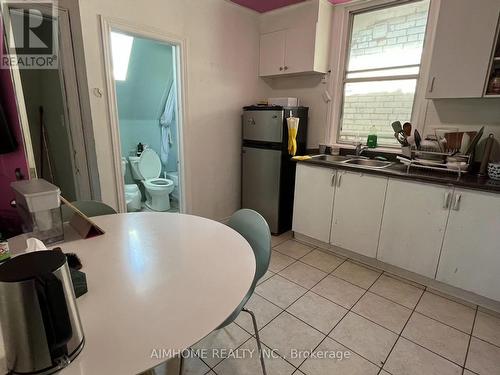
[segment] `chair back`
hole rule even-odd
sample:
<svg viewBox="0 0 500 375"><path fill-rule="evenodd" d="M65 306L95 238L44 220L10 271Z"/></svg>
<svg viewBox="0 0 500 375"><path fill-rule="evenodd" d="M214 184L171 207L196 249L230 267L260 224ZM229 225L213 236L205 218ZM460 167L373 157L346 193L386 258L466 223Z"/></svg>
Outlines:
<svg viewBox="0 0 500 375"><path fill-rule="evenodd" d="M70 203L74 206L88 217L99 216L110 214L115 214L117 213L113 208L102 202L96 201L75 201ZM70 220L73 212L68 206L62 205L62 211L63 221L65 222Z"/></svg>
<svg viewBox="0 0 500 375"><path fill-rule="evenodd" d="M271 235L269 227L265 219L256 211L248 209L241 209L233 214L229 220L228 226L240 233L245 238L252 248L255 256L256 264L256 270L254 278L254 286L261 277L267 272L271 255Z"/></svg>

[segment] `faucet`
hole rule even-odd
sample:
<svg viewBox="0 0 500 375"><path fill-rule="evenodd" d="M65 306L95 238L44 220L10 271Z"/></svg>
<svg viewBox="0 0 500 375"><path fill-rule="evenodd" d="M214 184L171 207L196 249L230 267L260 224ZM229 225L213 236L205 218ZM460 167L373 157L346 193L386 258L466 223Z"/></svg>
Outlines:
<svg viewBox="0 0 500 375"><path fill-rule="evenodd" d="M356 146L355 151L355 155L358 157L360 157L363 152L368 149L368 146L363 146L362 143L358 143Z"/></svg>

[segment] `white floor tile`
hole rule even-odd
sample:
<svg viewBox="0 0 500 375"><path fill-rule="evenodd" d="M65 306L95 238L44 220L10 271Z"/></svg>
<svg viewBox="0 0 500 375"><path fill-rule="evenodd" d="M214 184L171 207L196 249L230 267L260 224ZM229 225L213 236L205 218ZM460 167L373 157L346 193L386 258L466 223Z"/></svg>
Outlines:
<svg viewBox="0 0 500 375"><path fill-rule="evenodd" d="M278 275L276 275L263 283L257 286L255 292L264 297L278 306L284 309L288 307L308 290Z"/></svg>
<svg viewBox="0 0 500 375"><path fill-rule="evenodd" d="M283 254L291 257L295 259L301 258L313 250L313 247L298 242L292 239L290 239L280 244L273 249Z"/></svg>
<svg viewBox="0 0 500 375"><path fill-rule="evenodd" d="M479 339L472 337L465 367L480 375L498 375L500 372L500 347L488 343Z"/></svg>
<svg viewBox="0 0 500 375"><path fill-rule="evenodd" d="M315 286L312 290L316 293L346 308L351 308L359 299L366 290L333 276L327 276Z"/></svg>
<svg viewBox="0 0 500 375"><path fill-rule="evenodd" d="M464 363L470 336L464 333L425 316L415 312L411 317L402 334L406 338L462 366Z"/></svg>
<svg viewBox="0 0 500 375"><path fill-rule="evenodd" d="M398 334L400 333L411 314L411 310L368 291L351 310L380 325Z"/></svg>
<svg viewBox="0 0 500 375"><path fill-rule="evenodd" d="M309 358L299 368L304 374L309 375L375 375L379 373L379 368L370 362L358 355L339 343L327 337L319 346L315 351L315 354L335 355L335 359L329 358ZM345 357L341 357L345 354Z"/></svg>
<svg viewBox="0 0 500 375"><path fill-rule="evenodd" d="M297 366L304 360L300 358L294 358L294 350L299 351L312 351L323 339L326 336L285 311L265 327L261 330L261 340L270 348L278 351L279 354L289 362Z"/></svg>
<svg viewBox="0 0 500 375"><path fill-rule="evenodd" d="M384 367L385 370L394 375L451 375L462 375L462 368L455 364L420 346L409 341L404 338L400 338L396 344L387 361Z"/></svg>
<svg viewBox="0 0 500 375"><path fill-rule="evenodd" d="M423 289L418 288L410 284L385 275L382 275L369 290L372 292L382 296L392 301L400 304L411 309L414 308L423 292Z"/></svg>
<svg viewBox="0 0 500 375"><path fill-rule="evenodd" d="M280 275L308 289L312 288L316 284L328 274L316 268L306 264L299 261L291 265L279 272L279 276Z"/></svg>
<svg viewBox="0 0 500 375"><path fill-rule="evenodd" d="M263 327L283 311L283 310L265 299L257 294L254 294L247 303L245 307L253 312L256 316L257 324L259 331ZM254 334L254 329L251 317L247 312L242 311L234 321L252 335Z"/></svg>
<svg viewBox="0 0 500 375"><path fill-rule="evenodd" d="M345 260L335 255L316 249L301 258L301 261L317 268L325 272L331 272Z"/></svg>
<svg viewBox="0 0 500 375"><path fill-rule="evenodd" d="M372 269L362 266L356 263L350 261L346 261L337 268L332 274L333 275L365 289L369 288L380 275L382 271L376 271Z"/></svg>
<svg viewBox="0 0 500 375"><path fill-rule="evenodd" d="M274 250L273 249L271 256L269 267L269 270L275 273L276 273L282 270L291 264L295 262L295 259Z"/></svg>
<svg viewBox="0 0 500 375"><path fill-rule="evenodd" d="M416 311L462 331L466 333L471 333L475 314L475 310L471 308L432 293L425 292L417 306Z"/></svg>
<svg viewBox="0 0 500 375"><path fill-rule="evenodd" d="M331 330L344 316L348 310L312 292L308 292L287 309L288 312L309 324L325 334L328 334Z"/></svg>
<svg viewBox="0 0 500 375"><path fill-rule="evenodd" d="M475 322L473 331L473 335L483 340L491 343L495 345L500 346L500 318L480 311L478 311Z"/></svg>
<svg viewBox="0 0 500 375"><path fill-rule="evenodd" d="M342 319L329 336L338 342L351 349L363 357L382 367L389 353L397 339L398 335L356 314L350 312Z"/></svg>

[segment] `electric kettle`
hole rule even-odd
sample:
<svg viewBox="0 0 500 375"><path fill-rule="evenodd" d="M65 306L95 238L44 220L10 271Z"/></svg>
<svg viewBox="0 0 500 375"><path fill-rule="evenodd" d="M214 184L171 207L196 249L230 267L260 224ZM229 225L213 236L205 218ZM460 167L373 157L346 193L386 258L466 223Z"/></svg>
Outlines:
<svg viewBox="0 0 500 375"><path fill-rule="evenodd" d="M51 374L67 366L82 350L84 343L84 336L78 312L72 283L66 257L62 252L53 250L37 251L20 255L0 265L0 320L5 348L7 366L10 374L34 374L41 375Z"/></svg>

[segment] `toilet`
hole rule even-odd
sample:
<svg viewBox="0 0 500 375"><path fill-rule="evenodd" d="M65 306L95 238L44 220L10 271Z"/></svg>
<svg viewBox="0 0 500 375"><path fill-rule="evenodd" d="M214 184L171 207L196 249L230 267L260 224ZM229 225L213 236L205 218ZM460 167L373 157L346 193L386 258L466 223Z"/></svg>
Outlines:
<svg viewBox="0 0 500 375"><path fill-rule="evenodd" d="M161 161L158 155L154 150L147 148L142 152L141 156L137 157L131 156L129 159L131 166L132 174L135 179L141 181L145 189L146 200L145 205L150 209L156 211L166 211L170 209L170 193L174 190L174 185L173 181L165 178L160 178L162 166Z"/></svg>
<svg viewBox="0 0 500 375"><path fill-rule="evenodd" d="M141 210L141 194L139 188L136 184L125 184L124 187L125 198L126 202L127 212L133 212ZM122 157L121 164L122 162L122 175L125 180L126 168L128 162L126 158Z"/></svg>

